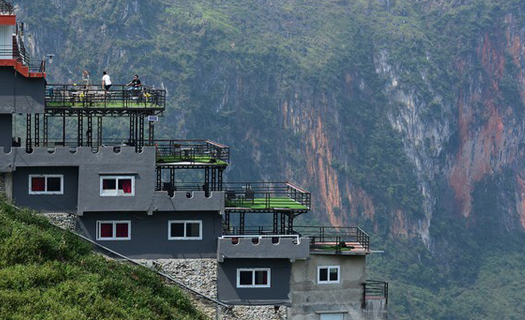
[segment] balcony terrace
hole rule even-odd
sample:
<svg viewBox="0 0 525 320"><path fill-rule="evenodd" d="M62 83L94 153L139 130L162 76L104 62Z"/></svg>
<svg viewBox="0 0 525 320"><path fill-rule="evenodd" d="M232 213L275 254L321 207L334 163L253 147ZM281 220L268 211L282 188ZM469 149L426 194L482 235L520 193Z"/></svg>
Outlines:
<svg viewBox="0 0 525 320"><path fill-rule="evenodd" d="M232 212L265 212L277 210L283 211L306 212L310 210L311 202L311 194L289 182L228 182L223 184L223 189L226 193L226 210Z"/></svg>
<svg viewBox="0 0 525 320"><path fill-rule="evenodd" d="M157 152L157 162L159 166L192 166L196 165L221 166L228 166L230 159L230 147L208 140L154 140L156 141L145 143L149 144L153 143Z"/></svg>
<svg viewBox="0 0 525 320"><path fill-rule="evenodd" d="M162 114L166 105L166 91L146 86L144 86L139 90L135 90L125 85L113 85L107 93L101 85L85 84L48 84L46 87L45 102L46 112L53 115L63 113L71 114L112 115L123 115L138 111L150 115Z"/></svg>
<svg viewBox="0 0 525 320"><path fill-rule="evenodd" d="M294 231L302 237L308 237L310 240L310 252L313 254L349 255L359 255L368 254L370 251L370 245L369 235L358 227L335 227L313 226L294 226Z"/></svg>

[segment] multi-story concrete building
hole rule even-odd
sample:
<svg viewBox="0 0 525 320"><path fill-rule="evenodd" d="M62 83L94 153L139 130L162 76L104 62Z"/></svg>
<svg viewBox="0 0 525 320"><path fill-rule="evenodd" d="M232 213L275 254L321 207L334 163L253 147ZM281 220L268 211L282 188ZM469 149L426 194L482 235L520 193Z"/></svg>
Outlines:
<svg viewBox="0 0 525 320"><path fill-rule="evenodd" d="M368 234L356 227L302 227L294 225L294 220L311 209L311 194L289 182L224 182L223 175L230 162L230 151L227 146L207 140L155 140L154 123L165 113L166 95L164 90L143 86L138 91L116 84L108 91L87 81L80 84L46 84L45 61L33 64L24 47L24 40L11 4L0 1L0 191L18 205L46 212L64 212L76 215L77 231L105 246L131 258L152 259L163 258L184 259L217 258L217 298L228 305L255 305L288 306L288 319L319 319L324 320L380 318L385 314L375 312L371 305L385 305L388 297L387 283L366 281L365 260L370 251ZM103 136L106 118L125 118L125 139L108 139ZM14 123L18 126L15 136Z"/></svg>

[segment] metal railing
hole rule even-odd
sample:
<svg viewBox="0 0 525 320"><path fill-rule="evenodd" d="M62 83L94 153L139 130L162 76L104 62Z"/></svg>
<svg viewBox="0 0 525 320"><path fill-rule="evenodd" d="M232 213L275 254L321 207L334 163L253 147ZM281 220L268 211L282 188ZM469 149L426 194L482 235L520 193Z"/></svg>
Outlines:
<svg viewBox="0 0 525 320"><path fill-rule="evenodd" d="M156 149L157 157L157 162L162 163L185 162L216 163L221 164L225 164L229 163L230 157L230 147L208 140L156 140L152 142ZM146 142L146 145L150 145L150 142Z"/></svg>
<svg viewBox="0 0 525 320"><path fill-rule="evenodd" d="M310 226L294 226L295 232L304 237L309 237L311 242L311 248L314 250L318 249L322 250L328 247L332 248L336 254L340 254L346 250L351 250L349 243L355 243L360 245L364 250L368 252L370 248L370 242L369 235L360 228L356 227Z"/></svg>
<svg viewBox="0 0 525 320"><path fill-rule="evenodd" d="M0 0L0 15L13 15L14 13L14 8L12 4L4 0Z"/></svg>
<svg viewBox="0 0 525 320"><path fill-rule="evenodd" d="M27 67L30 73L41 73L45 72L45 60L33 60L29 54L26 50L22 39L18 36L13 36L13 43L9 45L0 45L0 59L4 59L15 60L21 64L22 66Z"/></svg>
<svg viewBox="0 0 525 320"><path fill-rule="evenodd" d="M97 85L85 83L86 84L49 84L46 86L45 103L48 108L80 107L91 108L160 108L164 109L166 104L166 91L146 86L143 86L139 89L120 84L112 85L107 92L101 85Z"/></svg>
<svg viewBox="0 0 525 320"><path fill-rule="evenodd" d="M227 182L222 184L225 192L226 202L226 207L250 208L255 209L277 209L279 208L288 209L309 210L311 206L311 194L289 182Z"/></svg>
<svg viewBox="0 0 525 320"><path fill-rule="evenodd" d="M275 235L282 235L278 229L276 233L276 230L271 226L246 226L242 227L236 226L232 226L223 228L223 235L244 235L249 236L270 235L268 236ZM300 236L294 233L293 236Z"/></svg>
<svg viewBox="0 0 525 320"><path fill-rule="evenodd" d="M295 240L295 244L300 244L301 240L300 236L296 235L243 235L234 234L230 235L224 235L219 238L220 239L231 239L232 243L234 244L238 243L239 239L242 238L248 239L252 239L252 242L260 242L260 240L264 238L268 239L272 239L273 242L278 243L279 239L286 238L290 238Z"/></svg>
<svg viewBox="0 0 525 320"><path fill-rule="evenodd" d="M383 281L371 280L367 279L363 284L364 288L364 301L373 300L382 300L384 299L386 304L388 304L388 298L389 292L388 287L388 283Z"/></svg>

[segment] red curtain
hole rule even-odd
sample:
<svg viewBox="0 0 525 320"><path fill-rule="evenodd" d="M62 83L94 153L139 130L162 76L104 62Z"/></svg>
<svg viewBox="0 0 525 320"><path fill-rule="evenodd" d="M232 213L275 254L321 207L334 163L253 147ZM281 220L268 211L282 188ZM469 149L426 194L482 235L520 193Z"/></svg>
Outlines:
<svg viewBox="0 0 525 320"><path fill-rule="evenodd" d="M126 223L117 223L116 226L116 237L119 238L127 238L129 233L129 225Z"/></svg>
<svg viewBox="0 0 525 320"><path fill-rule="evenodd" d="M103 238L112 238L113 236L113 224L111 223L101 223L100 226L100 237Z"/></svg>
<svg viewBox="0 0 525 320"><path fill-rule="evenodd" d="M132 187L132 183L131 179L128 179L124 180L120 180L121 186L122 184L122 189L125 194L129 194L133 192L131 191Z"/></svg>
<svg viewBox="0 0 525 320"><path fill-rule="evenodd" d="M31 191L36 192L44 192L45 190L45 178L43 177L33 177L31 180Z"/></svg>

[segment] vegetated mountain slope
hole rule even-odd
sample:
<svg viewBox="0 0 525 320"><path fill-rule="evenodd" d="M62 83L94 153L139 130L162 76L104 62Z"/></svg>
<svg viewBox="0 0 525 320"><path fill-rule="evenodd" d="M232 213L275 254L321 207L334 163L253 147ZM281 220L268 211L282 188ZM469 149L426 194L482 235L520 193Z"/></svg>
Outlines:
<svg viewBox="0 0 525 320"><path fill-rule="evenodd" d="M55 52L56 61L50 70L50 81L78 81L84 67L98 80L102 70L107 68L117 82L127 82L133 73L139 73L147 83L167 88L171 102L161 131L164 137L191 138L210 138L232 146L233 164L227 173L230 180L267 179L296 181L314 194L314 212L304 219L308 223L359 224L374 236L373 242L387 253L370 258L376 276L393 279L391 311L396 318L461 318L478 316L467 311L482 310L490 319L493 304L487 302L492 293L479 286L481 280L502 275L486 267L492 257L525 266L515 254L523 240L525 224L524 120L525 78L525 6L522 0L439 1L435 0L223 1L169 0L70 1L16 0L41 55ZM500 316L510 318L521 310L519 291L501 289L510 306ZM469 296L470 309L457 304L463 299L448 299ZM501 271L511 267L502 262Z"/></svg>
<svg viewBox="0 0 525 320"><path fill-rule="evenodd" d="M77 238L72 234L54 227L46 220L27 211L18 211L0 201L0 319L7 319L189 319L205 319L192 306L187 298L176 288L166 286L156 274L146 269L110 261L93 253L91 245Z"/></svg>

